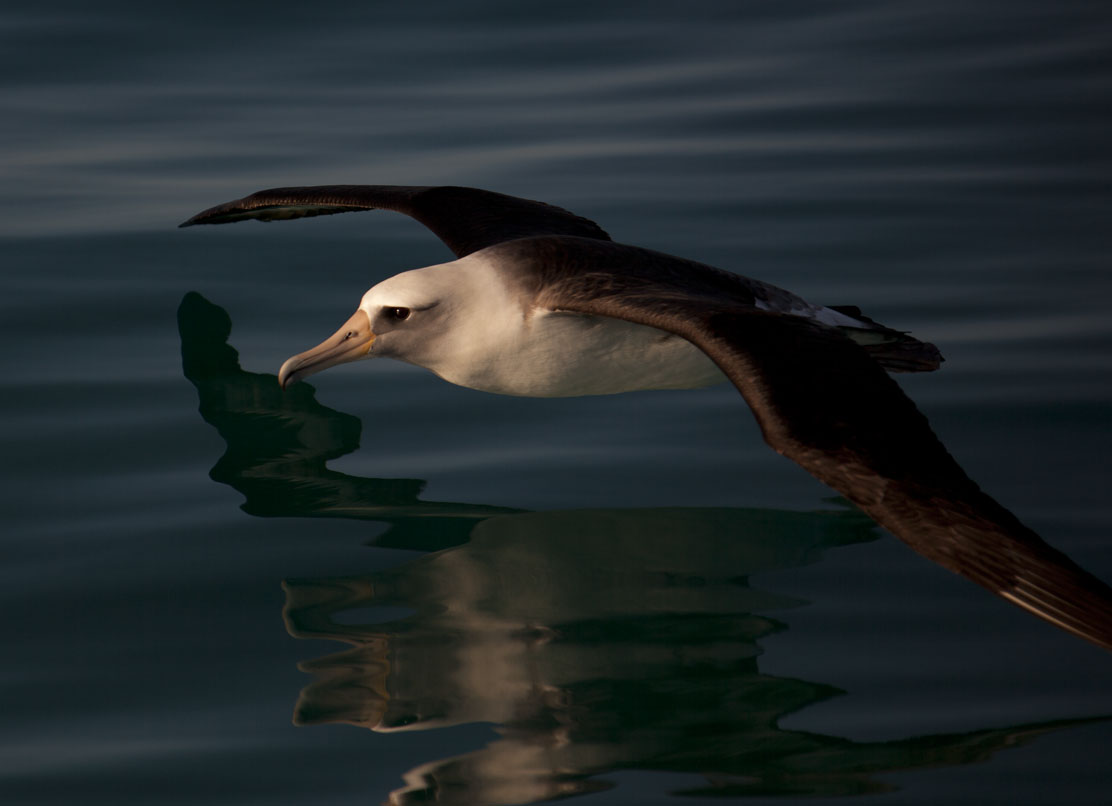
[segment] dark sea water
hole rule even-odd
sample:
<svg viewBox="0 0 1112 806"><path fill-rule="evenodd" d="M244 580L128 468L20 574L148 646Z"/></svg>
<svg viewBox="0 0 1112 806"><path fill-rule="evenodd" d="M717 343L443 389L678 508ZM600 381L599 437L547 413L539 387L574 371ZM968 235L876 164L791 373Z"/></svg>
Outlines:
<svg viewBox="0 0 1112 806"><path fill-rule="evenodd" d="M969 474L1040 534L1103 579L1112 580L1112 9L1106 2L890 2L266 4L43 3L0 9L0 443L2 447L0 801L5 804L521 804L575 794L583 804L801 803L821 796L873 804L1100 804L1112 798L1112 655L1042 622L918 556L766 445L733 388L552 400L503 398L450 386L424 371L388 362L340 367L282 394L273 375L282 361L333 332L378 279L451 256L419 223L388 213L180 230L175 225L203 208L268 186L329 183L464 184L553 202L596 220L616 238L767 279L820 303L847 303L940 345L948 360L941 372L900 379Z"/></svg>

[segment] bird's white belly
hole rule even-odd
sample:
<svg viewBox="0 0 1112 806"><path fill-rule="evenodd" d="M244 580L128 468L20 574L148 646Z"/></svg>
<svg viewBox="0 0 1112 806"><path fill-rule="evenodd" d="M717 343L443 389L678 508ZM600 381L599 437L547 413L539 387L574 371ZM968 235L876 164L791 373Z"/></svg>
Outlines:
<svg viewBox="0 0 1112 806"><path fill-rule="evenodd" d="M685 339L656 329L611 318L539 311L514 323L503 332L478 340L484 342L466 356L457 354L451 366L434 366L429 368L452 383L485 391L518 396L551 397L609 394L638 390L698 388L726 381L726 377L708 356Z"/></svg>

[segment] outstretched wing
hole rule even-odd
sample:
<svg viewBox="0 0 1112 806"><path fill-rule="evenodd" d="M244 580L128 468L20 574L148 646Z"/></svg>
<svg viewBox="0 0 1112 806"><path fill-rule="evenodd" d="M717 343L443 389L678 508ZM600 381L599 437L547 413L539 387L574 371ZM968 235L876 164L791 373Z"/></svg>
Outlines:
<svg viewBox="0 0 1112 806"><path fill-rule="evenodd" d="M450 186L426 187L364 185L331 185L323 186L277 188L263 191L206 210L181 223L181 227L203 224L219 224L251 219L266 221L378 209L395 211L411 216L429 228L459 257L502 242L534 236L568 235L609 241L609 235L593 222L552 205L478 189Z"/></svg>
<svg viewBox="0 0 1112 806"><path fill-rule="evenodd" d="M1112 589L1045 542L978 487L948 453L921 412L887 373L860 347L837 330L800 317L757 310L742 295L728 294L720 270L631 247L572 239L539 239L504 245L507 262L519 268L523 283L532 280L538 307L614 317L679 334L705 351L734 383L751 408L769 445L845 496L914 550L1056 625L1112 650Z"/></svg>

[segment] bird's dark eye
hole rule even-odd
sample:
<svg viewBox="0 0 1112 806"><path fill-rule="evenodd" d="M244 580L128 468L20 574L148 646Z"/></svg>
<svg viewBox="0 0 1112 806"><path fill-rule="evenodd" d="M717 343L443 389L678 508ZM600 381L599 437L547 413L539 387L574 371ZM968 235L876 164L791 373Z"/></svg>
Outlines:
<svg viewBox="0 0 1112 806"><path fill-rule="evenodd" d="M390 307L385 309L386 314L391 318L395 320L400 321L407 319L412 311L408 308L404 307Z"/></svg>

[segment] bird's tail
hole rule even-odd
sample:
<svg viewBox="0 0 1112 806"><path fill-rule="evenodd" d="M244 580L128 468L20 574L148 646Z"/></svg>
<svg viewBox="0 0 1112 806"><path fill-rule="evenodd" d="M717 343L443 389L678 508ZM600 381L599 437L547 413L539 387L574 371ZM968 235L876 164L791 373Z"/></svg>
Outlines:
<svg viewBox="0 0 1112 806"><path fill-rule="evenodd" d="M863 327L843 326L839 329L861 346L883 367L890 372L924 372L938 370L944 359L936 346L919 340L904 332L891 329L863 315L857 306L827 306L833 310L859 321Z"/></svg>

